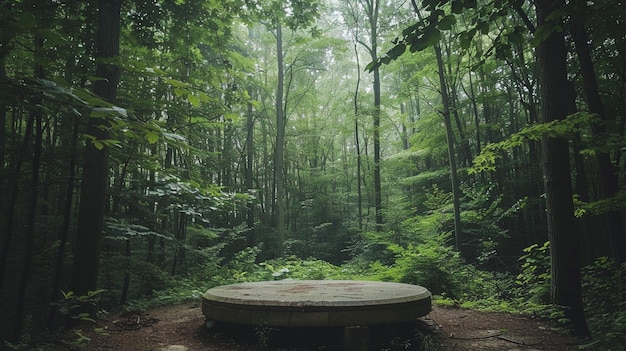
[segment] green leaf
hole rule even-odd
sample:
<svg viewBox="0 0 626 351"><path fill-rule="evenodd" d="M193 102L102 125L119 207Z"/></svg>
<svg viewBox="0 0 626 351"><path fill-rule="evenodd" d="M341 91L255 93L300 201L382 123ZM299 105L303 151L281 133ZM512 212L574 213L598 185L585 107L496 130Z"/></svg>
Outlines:
<svg viewBox="0 0 626 351"><path fill-rule="evenodd" d="M440 38L441 38L441 34L440 31L435 27L434 26L427 28L427 29L424 34L424 38L428 41L429 45L433 45L439 42Z"/></svg>
<svg viewBox="0 0 626 351"><path fill-rule="evenodd" d="M486 35L489 33L489 23L486 21L484 21L479 24L479 28L481 32L481 34Z"/></svg>
<svg viewBox="0 0 626 351"><path fill-rule="evenodd" d="M95 139L91 141L94 147L99 150L103 150L104 148L104 143L100 142L102 141L96 140Z"/></svg>
<svg viewBox="0 0 626 351"><path fill-rule="evenodd" d="M507 40L511 43L515 44L519 44L523 43L524 40L523 35L523 31L519 29L523 27L517 26L516 27L513 32L511 32L507 34Z"/></svg>
<svg viewBox="0 0 626 351"><path fill-rule="evenodd" d="M185 137L178 134L165 132L162 132L162 136L166 139L171 140L180 141L184 142L188 140Z"/></svg>
<svg viewBox="0 0 626 351"><path fill-rule="evenodd" d="M90 115L92 117L106 117L115 116L127 118L128 116L127 110L123 108L115 106L111 106L113 107L97 107L92 109Z"/></svg>
<svg viewBox="0 0 626 351"><path fill-rule="evenodd" d="M386 53L391 59L396 59L406 51L406 45L403 43L399 43Z"/></svg>
<svg viewBox="0 0 626 351"><path fill-rule="evenodd" d="M55 31L47 29L41 29L36 31L37 34L52 44L62 44L67 42L67 39L60 34Z"/></svg>
<svg viewBox="0 0 626 351"><path fill-rule="evenodd" d="M452 14L442 17L438 24L438 28L442 30L450 30L455 23L456 25L456 17Z"/></svg>
<svg viewBox="0 0 626 351"><path fill-rule="evenodd" d="M467 31L462 31L464 32L459 33L459 37L460 45L462 49L467 49L471 46L473 34L472 33Z"/></svg>
<svg viewBox="0 0 626 351"><path fill-rule="evenodd" d="M108 81L108 79L101 77L99 77L91 75L88 75L84 77L84 78L91 82L102 81Z"/></svg>
<svg viewBox="0 0 626 351"><path fill-rule="evenodd" d="M200 101L199 97L195 95L190 94L187 96L187 100L195 107L199 107L200 105Z"/></svg>
<svg viewBox="0 0 626 351"><path fill-rule="evenodd" d="M365 68L366 71L371 72L375 70L381 66L381 64L380 59L376 61L373 61L367 64Z"/></svg>
<svg viewBox="0 0 626 351"><path fill-rule="evenodd" d="M175 88L174 91L174 93L176 97L180 97L188 94L187 90L178 88Z"/></svg>
<svg viewBox="0 0 626 351"><path fill-rule="evenodd" d="M152 144L156 143L159 139L159 133L158 133L154 131L148 131L144 136L145 139L151 144Z"/></svg>
<svg viewBox="0 0 626 351"><path fill-rule="evenodd" d="M174 87L182 88L186 88L190 86L189 84L178 80L173 79L169 79L165 78L164 81Z"/></svg>

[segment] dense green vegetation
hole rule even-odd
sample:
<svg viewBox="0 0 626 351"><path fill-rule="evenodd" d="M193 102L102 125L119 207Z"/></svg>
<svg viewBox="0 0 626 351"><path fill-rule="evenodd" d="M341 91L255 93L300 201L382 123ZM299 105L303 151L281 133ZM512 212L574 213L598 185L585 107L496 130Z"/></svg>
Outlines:
<svg viewBox="0 0 626 351"><path fill-rule="evenodd" d="M113 310L176 303L198 298L208 287L235 282L280 279L357 279L408 282L430 288L439 303L541 316L588 339L587 349L620 350L626 342L626 235L624 231L625 184L626 36L624 1L607 1L425 0L402 3L374 0L105 0L95 1L19 0L0 2L0 305L4 315L0 336L4 346L28 348L76 320L90 321Z"/></svg>

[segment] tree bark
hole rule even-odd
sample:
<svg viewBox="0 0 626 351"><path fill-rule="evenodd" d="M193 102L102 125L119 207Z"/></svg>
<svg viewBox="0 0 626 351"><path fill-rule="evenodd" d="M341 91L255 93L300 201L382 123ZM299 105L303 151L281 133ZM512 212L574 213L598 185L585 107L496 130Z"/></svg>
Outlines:
<svg viewBox="0 0 626 351"><path fill-rule="evenodd" d="M284 60L282 42L282 28L280 22L276 29L277 72L277 78L276 101L275 105L276 111L276 126L277 132L274 159L274 176L275 182L274 186L276 190L274 204L275 226L278 232L279 237L278 243L282 246L282 232L284 228L284 173L284 154L285 132L285 119L283 102L284 94Z"/></svg>
<svg viewBox="0 0 626 351"><path fill-rule="evenodd" d="M25 247L22 259L22 270L19 277L16 305L15 306L15 320L12 340L17 341L22 335L26 306L26 300L28 295L28 287L31 273L33 266L33 257L35 241L35 232L39 192L41 158L42 154L43 132L42 126L43 114L43 109L37 109L31 113L30 119L34 120L34 135L32 167L31 171L30 198L28 202L27 213L24 224L25 242ZM40 36L35 34L35 54L43 54L44 39ZM42 66L37 64L34 70L34 77L39 78L44 78L44 70Z"/></svg>
<svg viewBox="0 0 626 351"><path fill-rule="evenodd" d="M373 121L373 136L372 134L374 152L373 159L374 202L375 214L376 231L382 231L383 222L382 207L381 167L380 163L381 159L380 150L380 119L381 97L381 90L380 71L378 67L373 70L373 90L374 98ZM377 61L378 33L379 0L368 0L364 2L369 23L370 31L370 37L369 50L370 56L373 62Z"/></svg>
<svg viewBox="0 0 626 351"><path fill-rule="evenodd" d="M454 139L450 114L449 98L444 73L444 69L441 49L439 45L434 46L438 68L440 87L443 106L443 115L447 139L449 161L451 176L451 183L453 196L454 228L455 250L460 251L461 249L463 236L462 235L462 227L460 215L460 203L459 184L454 144Z"/></svg>
<svg viewBox="0 0 626 351"><path fill-rule="evenodd" d="M77 228L74 265L72 280L72 290L78 296L83 295L97 288L97 281L102 233L104 225L104 215L108 174L108 150L106 146L100 150L92 143L88 143L85 150L83 163L82 180ZM120 16L121 0L99 0L98 5L99 13L98 24L96 58L111 58L119 55L120 24ZM113 65L104 63L99 63L96 70L96 76L106 78L95 83L94 93L111 103L115 100L119 78L119 68ZM105 129L97 127L103 121L91 119L87 128L87 134L95 136L97 140L108 139L108 133Z"/></svg>
<svg viewBox="0 0 626 351"><path fill-rule="evenodd" d="M2 177L0 177L0 204L5 204L7 191L6 185L6 178L4 172L5 172L6 146L7 135L6 131L7 115L7 107L5 103L0 103L0 170ZM0 83L7 79L6 72L6 57L0 57Z"/></svg>
<svg viewBox="0 0 626 351"><path fill-rule="evenodd" d="M358 230L363 230L362 202L362 182L361 175L362 171L361 152L359 130L359 120L358 115L359 111L358 104L358 96L361 79L361 70L358 55L357 46L355 45L354 47L357 64L357 79L353 101L354 105L354 119L355 147L357 167L357 216Z"/></svg>
<svg viewBox="0 0 626 351"><path fill-rule="evenodd" d="M59 247L56 255L51 302L55 302L58 300L62 282L65 253L69 234L72 210L74 202L74 193L76 169L76 150L78 143L78 135L80 126L79 117L74 117L71 141L69 146L72 150L68 168L68 177L69 181L66 186L63 207L63 222L59 228L57 237L59 241ZM55 328L57 310L51 307L48 322L48 328L53 331Z"/></svg>
<svg viewBox="0 0 626 351"><path fill-rule="evenodd" d="M580 7L576 9L572 18L572 37L574 41L583 79L583 88L587 103L590 112L598 115L602 120L606 120L603 104L598 90L597 79L588 45L588 38L584 24L584 14L586 10L585 1L576 1ZM615 209L605 214L605 221L614 259L618 268L626 258L626 238L619 209ZM596 156L601 187L601 197L605 199L613 197L619 190L618 177L618 169L612 162L609 153L605 151L599 151ZM599 141L607 137L603 123L592 124L592 132Z"/></svg>
<svg viewBox="0 0 626 351"><path fill-rule="evenodd" d="M563 138L544 137L541 142L542 148L542 160L548 224L548 235L550 240L551 262L551 298L553 303L563 307L577 334L584 336L589 335L583 308L582 298L579 244L574 216L573 196L570 169L568 140ZM563 119L567 116L568 100L566 56L567 52L563 33L555 30L537 48L538 61L541 69L540 79L541 93L543 104L542 118L544 123ZM558 22L547 22L546 18L565 3L561 0L537 0L536 5L538 25L553 26Z"/></svg>
<svg viewBox="0 0 626 351"><path fill-rule="evenodd" d="M254 121L252 105L249 102L246 120L247 135L246 144L246 157L245 180L246 190L251 193L254 187L253 166L254 168ZM246 245L251 248L255 243L255 231L254 227L255 223L254 210L254 202L250 200L247 204L246 222L248 229L246 236Z"/></svg>

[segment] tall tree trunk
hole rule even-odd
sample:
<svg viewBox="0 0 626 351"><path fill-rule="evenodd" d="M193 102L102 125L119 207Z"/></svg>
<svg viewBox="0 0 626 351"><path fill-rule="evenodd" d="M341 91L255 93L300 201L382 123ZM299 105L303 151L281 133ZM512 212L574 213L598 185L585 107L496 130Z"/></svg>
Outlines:
<svg viewBox="0 0 626 351"><path fill-rule="evenodd" d="M582 250L581 253L581 265L591 264L599 255L599 249L601 240L595 234L595 229L592 223L597 219L589 216L584 216L576 219L578 223L577 227L578 231L578 236ZM575 172L573 189L581 202L589 202L589 183L587 179L587 173L583 155L581 152L583 148L583 143L580 133L576 132L573 136L572 145L572 150ZM578 112L576 104L576 92L574 84L571 81L568 87L569 94L568 115Z"/></svg>
<svg viewBox="0 0 626 351"><path fill-rule="evenodd" d="M275 101L276 115L276 126L277 132L274 159L274 174L276 194L274 201L275 226L277 230L279 245L282 245L282 238L284 226L284 197L285 193L284 174L284 157L285 135L285 119L283 102L284 94L284 61L282 41L282 27L279 22L276 29L277 76L277 85Z"/></svg>
<svg viewBox="0 0 626 351"><path fill-rule="evenodd" d="M576 235L576 223L574 217L573 194L570 174L569 149L568 140L563 138L544 137L541 142L542 148L542 158L548 225L548 234L551 245L551 298L553 303L565 308L566 317L570 319L578 335L585 336L589 335L583 308L582 299L579 242ZM544 123L564 119L567 114L568 88L566 58L567 52L563 33L555 30L537 48L538 61L541 69L540 82L543 107L542 115ZM561 0L537 0L536 5L538 25L556 25L560 22L547 22L546 18L565 3Z"/></svg>
<svg viewBox="0 0 626 351"><path fill-rule="evenodd" d="M42 127L43 113L42 109L37 109L31 113L30 119L34 120L34 148L31 173L30 194L24 228L25 236L25 249L23 253L23 257L22 270L20 274L15 309L15 320L12 340L17 341L22 336L23 328L24 316L26 308L26 300L28 295L28 285L33 264L34 246L37 208L39 192L41 157L42 153L43 133ZM35 39L34 51L36 55L42 55L44 41L42 37L36 34ZM34 77L39 78L44 78L43 67L37 63L34 70Z"/></svg>
<svg viewBox="0 0 626 351"><path fill-rule="evenodd" d="M120 305L124 305L127 303L128 293L130 282L130 267L127 266L124 273L123 285L122 287L120 301ZM129 265L131 256L131 242L129 237L125 241L125 258Z"/></svg>
<svg viewBox="0 0 626 351"><path fill-rule="evenodd" d="M357 213L358 229L363 230L362 197L362 177L361 179L362 167L361 152L359 130L359 120L358 95L361 79L361 71L357 47L356 45L354 46L356 61L357 59L357 79L353 101L354 105L354 119L355 147L357 167Z"/></svg>
<svg viewBox="0 0 626 351"><path fill-rule="evenodd" d="M7 108L5 104L1 102L0 107L0 176L0 204L5 204L6 198L6 194L8 194L5 173L7 137L6 131L7 115ZM0 57L0 82L1 82L7 79L6 72L6 57ZM0 205L0 210L2 207Z"/></svg>
<svg viewBox="0 0 626 351"><path fill-rule="evenodd" d="M586 11L586 2L578 0L576 4L580 7L576 9L572 18L572 33L583 78L583 87L588 107L590 112L598 115L602 120L606 120L604 109L597 85L597 79L588 44L588 38L584 23L584 15ZM626 238L619 209L613 209L605 215L605 222L607 226L608 236L616 264L618 268L626 258ZM605 151L599 151L596 156L601 187L601 197L605 199L613 197L619 191L618 176L618 169L611 161L609 153ZM600 140L604 140L606 136L606 131L603 123L592 124L592 133Z"/></svg>
<svg viewBox="0 0 626 351"><path fill-rule="evenodd" d="M454 138L450 114L449 98L444 73L444 69L441 49L439 45L435 45L434 49L436 56L442 101L443 105L443 115L447 139L449 163L451 174L451 183L453 196L454 220L454 229L455 249L460 252L463 238L462 235L462 227L460 215L460 201L459 184L454 146Z"/></svg>
<svg viewBox="0 0 626 351"><path fill-rule="evenodd" d="M462 161L462 165L466 166L472 164L472 155L468 137L467 136L464 126L464 121L462 121L458 111L459 101L456 84L452 67L451 57L454 55L451 52L450 45L445 45L445 49L447 61L447 66L446 64L449 80L453 83L447 84L449 91L448 101L450 113L454 116L455 125L457 127L459 139L458 143L459 153L459 157ZM442 64L443 62L443 56L442 58ZM458 73L458 66L457 71ZM445 71L444 76L445 78Z"/></svg>
<svg viewBox="0 0 626 351"><path fill-rule="evenodd" d="M76 295L82 295L97 288L97 282L102 234L104 223L104 215L108 174L108 150L106 146L100 150L92 143L88 143L85 150L83 164L82 180L77 229L74 265L72 280L72 289ZM111 58L119 55L120 24L120 16L121 0L98 0L99 13L98 22L96 58ZM96 70L96 77L106 78L96 81L93 92L111 103L115 100L119 78L119 68L113 65L103 63L99 63ZM97 140L108 139L108 133L105 129L97 127L103 121L91 119L87 128L87 134L95 136Z"/></svg>
<svg viewBox="0 0 626 351"><path fill-rule="evenodd" d="M35 229L35 224L39 191L39 177L42 149L42 111L38 109L35 113L35 140L31 180L31 189L29 205L27 210L28 212L25 221L25 249L23 255L22 271L20 275L17 297L15 321L13 333L13 340L16 341L21 337L23 329L24 315L26 307L26 300L29 295L27 290L31 272L34 251Z"/></svg>
<svg viewBox="0 0 626 351"><path fill-rule="evenodd" d="M381 165L380 142L380 114L381 98L380 73L378 67L374 71L374 80L373 84L374 96L373 128L374 165L373 163L374 171L374 189L375 211L376 231L382 231L383 220L382 209L382 199L381 176ZM375 61L376 57L372 59Z"/></svg>
<svg viewBox="0 0 626 351"><path fill-rule="evenodd" d="M382 231L383 222L382 207L381 171L380 138L380 119L381 97L381 90L380 71L377 66L373 71L373 85L372 85L374 97L373 122L373 133L372 135L374 152L373 159L373 181L375 217L376 231ZM377 61L378 34L379 0L365 0L363 3L369 24L370 33L370 41L368 49L372 62Z"/></svg>
<svg viewBox="0 0 626 351"><path fill-rule="evenodd" d="M247 136L246 143L246 157L245 180L245 185L248 192L250 193L254 187L253 169L254 165L254 119L252 105L253 104L249 103L246 119ZM251 248L255 243L255 223L254 210L255 204L253 201L249 201L246 206L247 210L246 218L246 222L248 229L246 236L246 245Z"/></svg>
<svg viewBox="0 0 626 351"><path fill-rule="evenodd" d="M61 287L63 272L64 259L69 233L73 202L73 196L75 183L76 167L76 158L77 154L76 150L78 143L78 135L80 127L80 119L75 116L73 125L71 141L69 146L72 150L68 167L68 183L65 190L63 209L63 222L59 228L57 237L59 241L59 247L57 251L55 264L51 302L56 302L59 298L59 294ZM56 320L56 309L52 308L48 318L48 328L54 331Z"/></svg>
<svg viewBox="0 0 626 351"><path fill-rule="evenodd" d="M7 187L10 191L9 196L9 200L6 204L5 215L6 219L4 228L5 232L4 239L2 243L2 250L0 253L0 290L3 290L8 258L14 235L16 205L19 197L20 181L20 175L27 152L31 137L34 123L34 115L30 114L27 120L22 141L19 149L11 161L9 167L13 173L9 176L10 181Z"/></svg>

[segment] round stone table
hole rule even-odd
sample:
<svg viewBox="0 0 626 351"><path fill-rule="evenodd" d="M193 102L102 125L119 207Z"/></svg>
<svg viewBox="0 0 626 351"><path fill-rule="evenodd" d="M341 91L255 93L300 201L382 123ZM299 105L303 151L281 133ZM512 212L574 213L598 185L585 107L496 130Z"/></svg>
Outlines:
<svg viewBox="0 0 626 351"><path fill-rule="evenodd" d="M345 327L345 350L363 349L363 342L367 345L368 326L413 321L431 311L431 293L424 287L408 284L368 281L334 280L281 280L233 284L211 288L203 295L202 312L208 320L240 324L283 327Z"/></svg>

